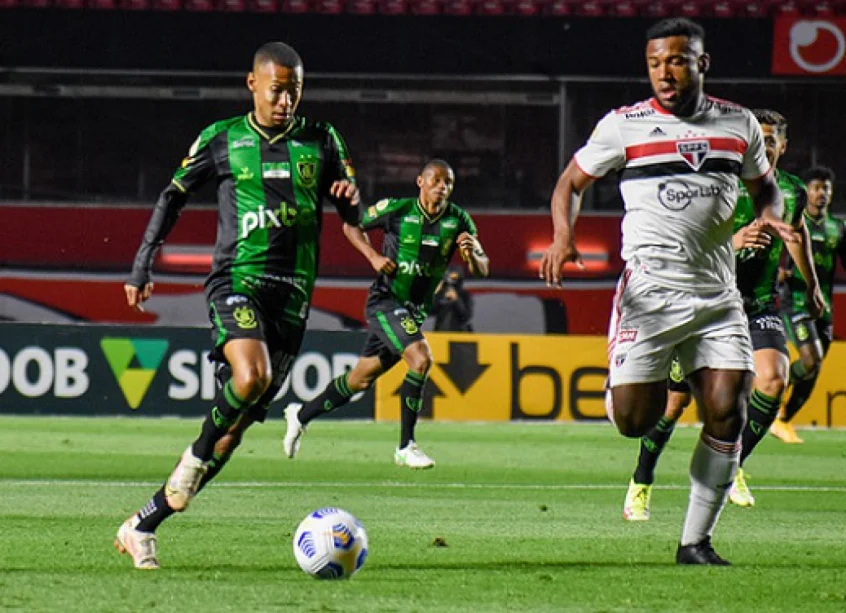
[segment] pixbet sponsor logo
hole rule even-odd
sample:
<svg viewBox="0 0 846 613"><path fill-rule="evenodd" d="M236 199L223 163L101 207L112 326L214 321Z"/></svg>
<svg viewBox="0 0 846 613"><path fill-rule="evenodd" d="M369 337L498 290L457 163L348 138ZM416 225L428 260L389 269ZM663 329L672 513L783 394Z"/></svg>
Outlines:
<svg viewBox="0 0 846 613"><path fill-rule="evenodd" d="M250 233L257 229L291 227L296 223L297 209L289 206L286 202L282 202L278 209L270 209L260 205L257 210L246 213L241 220L241 233L240 238L244 239L250 235Z"/></svg>

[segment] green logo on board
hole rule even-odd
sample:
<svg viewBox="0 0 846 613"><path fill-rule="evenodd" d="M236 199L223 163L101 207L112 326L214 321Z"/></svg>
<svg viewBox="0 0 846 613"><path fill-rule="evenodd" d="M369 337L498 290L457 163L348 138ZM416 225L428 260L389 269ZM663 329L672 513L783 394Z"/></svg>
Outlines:
<svg viewBox="0 0 846 613"><path fill-rule="evenodd" d="M137 409L140 405L168 348L168 340L148 339L113 338L107 337L100 340L100 344L104 354L130 408Z"/></svg>

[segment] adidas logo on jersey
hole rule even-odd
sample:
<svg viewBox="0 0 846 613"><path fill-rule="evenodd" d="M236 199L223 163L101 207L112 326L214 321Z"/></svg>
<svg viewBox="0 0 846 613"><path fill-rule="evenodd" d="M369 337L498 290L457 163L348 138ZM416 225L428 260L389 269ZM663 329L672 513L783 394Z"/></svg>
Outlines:
<svg viewBox="0 0 846 613"><path fill-rule="evenodd" d="M649 133L649 137L667 136L666 135L666 134L660 127L656 127Z"/></svg>

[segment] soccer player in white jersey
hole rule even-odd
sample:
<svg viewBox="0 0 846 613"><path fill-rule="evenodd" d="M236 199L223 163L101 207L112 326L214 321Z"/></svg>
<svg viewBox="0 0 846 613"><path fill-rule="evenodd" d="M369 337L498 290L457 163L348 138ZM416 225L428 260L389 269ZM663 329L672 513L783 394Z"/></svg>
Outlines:
<svg viewBox="0 0 846 613"><path fill-rule="evenodd" d="M781 220L782 199L766 156L760 125L746 108L704 95L703 86L711 58L704 50L704 29L688 19L672 18L653 25L647 32L646 61L654 97L641 103L609 112L560 176L551 200L555 239L542 258L540 276L550 284L560 285L561 267L568 262L582 263L573 232L582 193L594 180L612 170L620 171L620 188L624 203L622 255L627 265L618 285L609 331L609 412L622 435L639 438L659 421L667 401L666 375L675 354L701 408L704 425L690 465L691 490L689 504L676 556L678 564L728 565L711 546L711 537L738 465L740 438L753 377L752 348L741 299L734 279L734 256L731 243L738 176L754 200L756 214L768 232L792 243L798 240L797 230Z"/></svg>

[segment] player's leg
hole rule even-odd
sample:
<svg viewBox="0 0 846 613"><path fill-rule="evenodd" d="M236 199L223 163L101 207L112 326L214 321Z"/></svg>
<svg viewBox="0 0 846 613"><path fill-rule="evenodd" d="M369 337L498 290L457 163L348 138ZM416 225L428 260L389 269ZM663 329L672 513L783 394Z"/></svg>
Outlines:
<svg viewBox="0 0 846 613"><path fill-rule="evenodd" d="M119 530L115 543L119 550L131 554L137 568L157 568L155 530L159 524L175 512L184 511L190 501L196 494L213 458L215 446L235 423L244 411L264 394L271 381L270 359L264 339L267 325L253 301L242 295L228 293L224 290L210 297L210 316L215 342L214 356L228 365L223 371L230 376L222 385L210 411L202 425L199 437L185 450L165 483L139 511L126 520Z"/></svg>
<svg viewBox="0 0 846 613"><path fill-rule="evenodd" d="M711 537L721 512L727 502L728 492L736 474L740 456L740 436L744 426L747 406L753 383L754 363L748 322L739 293L733 287L720 294L692 298L697 317L690 327L696 331L677 347L677 355L702 415L703 427L690 463L690 497L676 558L678 564L699 564L724 565L729 563L716 554L711 544Z"/></svg>
<svg viewBox="0 0 846 613"><path fill-rule="evenodd" d="M778 414L788 377L789 361L783 324L775 313L762 313L749 319L749 327L756 373L754 387L749 401L746 424L741 435L741 447L740 466L729 493L729 500L734 504L744 507L754 506L755 500L746 482L748 476L742 468L746 459L765 436Z"/></svg>
<svg viewBox="0 0 846 613"><path fill-rule="evenodd" d="M650 516L650 505L655 468L662 453L674 430L676 423L691 400L690 391L682 375L675 380L671 371L671 375L668 381L668 397L665 412L656 425L641 438L638 461L630 482L624 504L623 517L629 521L647 521ZM675 360L673 365L678 367Z"/></svg>
<svg viewBox="0 0 846 613"><path fill-rule="evenodd" d="M711 536L724 506L739 463L740 447L740 434L743 427L747 401L751 390L753 378L751 371L702 368L692 373L688 378L703 415L703 429L693 455L690 468L691 488L689 504L677 553L677 564L690 564L727 565L727 561L718 556L711 545Z"/></svg>
<svg viewBox="0 0 846 613"><path fill-rule="evenodd" d="M400 388L401 416L401 430L400 443L395 453L395 462L399 465L411 468L431 468L436 463L421 450L415 439L415 431L418 417L423 405L423 392L433 360L431 350L426 340L422 338L406 347L402 355L409 368Z"/></svg>
<svg viewBox="0 0 846 613"><path fill-rule="evenodd" d="M365 343L364 355L360 357L353 369L336 378L317 396L306 404L290 403L284 411L287 424L283 447L287 457L294 458L298 452L306 427L310 422L347 404L355 394L369 389L375 381L386 370L379 355L378 338L370 334ZM398 359L393 358L391 367Z"/></svg>
<svg viewBox="0 0 846 613"><path fill-rule="evenodd" d="M789 332L800 357L790 365L790 382L791 392L782 414L773 422L770 432L785 443L802 443L790 422L808 400L814 388L829 341L825 325L820 329L813 320L807 317L795 316L789 320L790 325Z"/></svg>

